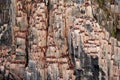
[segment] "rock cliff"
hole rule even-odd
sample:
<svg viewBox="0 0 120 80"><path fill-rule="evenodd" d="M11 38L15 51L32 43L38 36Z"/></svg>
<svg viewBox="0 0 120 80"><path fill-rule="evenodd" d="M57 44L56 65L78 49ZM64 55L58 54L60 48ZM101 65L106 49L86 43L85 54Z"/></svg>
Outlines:
<svg viewBox="0 0 120 80"><path fill-rule="evenodd" d="M114 34L115 34L113 27L115 30L119 29L119 18L117 19L115 18L120 17L118 8L116 11L111 12L106 7L104 10L104 5L99 4L101 0L11 0L9 4L10 13L5 21L8 20L9 22L2 24L0 29L1 31L0 36L1 34L0 41L4 37L8 38L7 41L2 40L5 43L4 46L1 46L0 61L0 75L3 80L59 80L120 80L120 42L115 38ZM119 6L120 1L119 0L115 6ZM116 25L114 28L115 21L117 21ZM3 35L5 34L9 34L9 36ZM4 3L0 1L1 5ZM111 4L108 5L113 6L113 4ZM106 8L108 11L105 12ZM109 8L112 10L112 7ZM5 18L0 18L3 19Z"/></svg>

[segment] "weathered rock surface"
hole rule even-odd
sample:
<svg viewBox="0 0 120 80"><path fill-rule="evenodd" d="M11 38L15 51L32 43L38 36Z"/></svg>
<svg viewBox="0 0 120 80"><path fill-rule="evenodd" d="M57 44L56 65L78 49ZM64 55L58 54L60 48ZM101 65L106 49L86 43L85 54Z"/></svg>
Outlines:
<svg viewBox="0 0 120 80"><path fill-rule="evenodd" d="M93 4L90 0L78 0L74 1L64 0L12 0L12 5L14 5L12 9L12 25L11 29L12 33L12 47L9 48L5 47L1 49L0 60L0 71L3 76L3 79L8 80L64 80L120 80L120 42L116 38L112 37L110 33L100 24L101 18L99 23L94 17L94 15L100 18L100 14L102 17L102 13L96 14L96 9L98 5ZM107 22L103 22L103 24L105 23ZM3 25L3 27L7 25ZM3 32L6 30L2 30Z"/></svg>

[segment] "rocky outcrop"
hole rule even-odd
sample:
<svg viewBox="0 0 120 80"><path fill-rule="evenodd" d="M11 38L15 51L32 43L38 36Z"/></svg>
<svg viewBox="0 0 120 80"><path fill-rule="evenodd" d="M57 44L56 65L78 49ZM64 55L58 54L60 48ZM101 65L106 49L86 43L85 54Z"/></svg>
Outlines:
<svg viewBox="0 0 120 80"><path fill-rule="evenodd" d="M13 0L13 4L17 3L16 4L12 10L12 16L14 17L12 20L13 25L12 30L12 49L10 48L5 48L1 50L2 54L0 60L2 64L1 65L0 69L5 79L22 80L22 79L29 80L119 80L120 75L120 53L119 55L120 49L120 42L112 36L96 19L94 15L96 10L97 3L93 4L94 3L88 0L78 0L74 1L64 0L25 0L27 1L21 0ZM99 15L103 13L99 13L95 15L101 16ZM16 9L15 11L14 13L14 9Z"/></svg>
<svg viewBox="0 0 120 80"><path fill-rule="evenodd" d="M120 11L119 7L120 5L119 2L120 4L119 0L109 0L111 1L107 0L100 0L102 1L98 0L92 0L92 5L93 15L99 24L103 26L104 28L105 26L105 28L110 34L112 36L118 39L119 41L119 22L120 24L119 20L120 14L119 16L120 12Z"/></svg>

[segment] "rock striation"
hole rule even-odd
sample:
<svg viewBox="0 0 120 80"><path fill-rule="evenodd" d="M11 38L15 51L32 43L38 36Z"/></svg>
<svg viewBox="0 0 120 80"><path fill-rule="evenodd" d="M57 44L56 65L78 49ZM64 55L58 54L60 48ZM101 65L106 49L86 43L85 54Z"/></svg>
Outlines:
<svg viewBox="0 0 120 80"><path fill-rule="evenodd" d="M120 78L120 42L115 38L111 36L111 35L105 27L98 22L94 17L96 5L95 6L91 0L78 0L74 1L64 0L13 0L12 3L14 6L12 13L13 18L12 21L12 47L8 48L6 47L2 49L1 48L0 61L1 65L0 66L0 71L3 76L3 79L8 80L10 79L15 80L119 80Z"/></svg>

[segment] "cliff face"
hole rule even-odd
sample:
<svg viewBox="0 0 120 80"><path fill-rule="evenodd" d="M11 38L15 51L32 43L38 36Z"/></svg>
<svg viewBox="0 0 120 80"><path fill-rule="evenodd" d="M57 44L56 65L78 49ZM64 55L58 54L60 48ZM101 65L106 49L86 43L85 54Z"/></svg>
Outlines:
<svg viewBox="0 0 120 80"><path fill-rule="evenodd" d="M0 69L4 79L9 80L7 79L20 80L24 79L27 80L119 80L120 74L120 42L116 39L110 35L112 34L101 24L103 23L108 24L108 20L101 22L103 18L98 16L103 15L102 12L97 14L97 9L98 4L93 1L78 0L74 1L66 0L25 0L27 1L21 0L11 0L11 14L12 18L10 22L12 26L10 31L12 35L11 40L12 44L10 48L6 48L1 50L1 55L0 62L1 60L1 65Z"/></svg>
<svg viewBox="0 0 120 80"><path fill-rule="evenodd" d="M120 4L119 0L92 0L92 3L93 15L98 22L101 26L105 27L105 28L110 34L112 36L118 39L119 41L119 31L120 27L119 29L120 23Z"/></svg>

